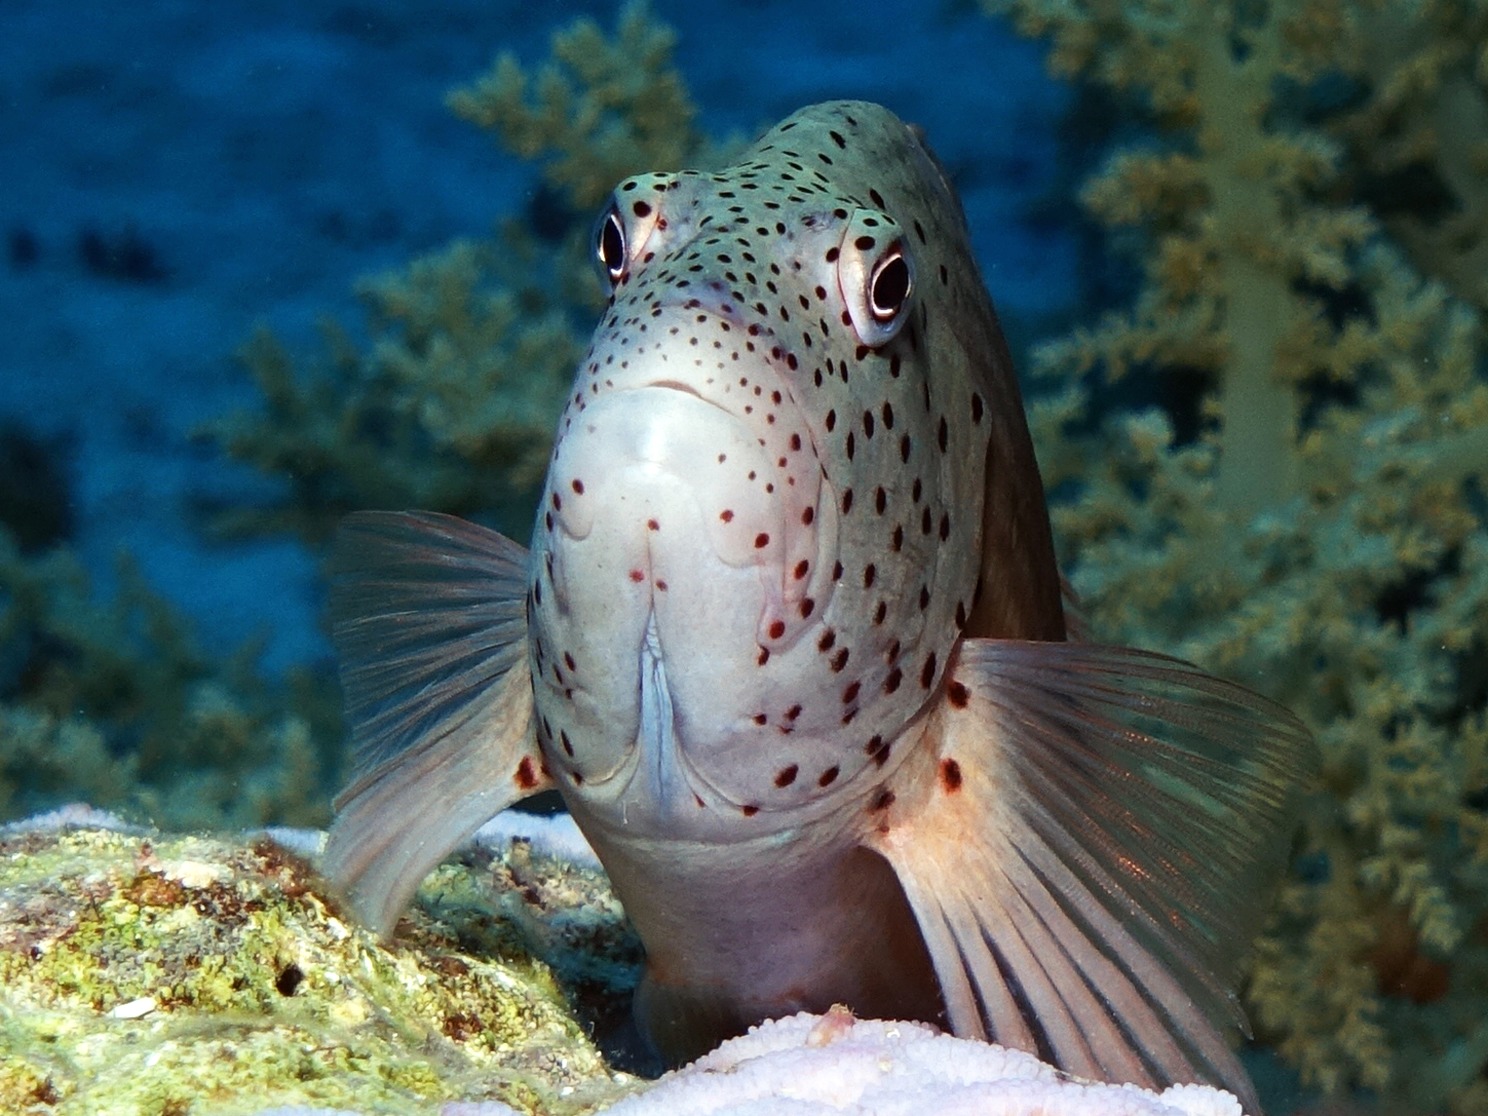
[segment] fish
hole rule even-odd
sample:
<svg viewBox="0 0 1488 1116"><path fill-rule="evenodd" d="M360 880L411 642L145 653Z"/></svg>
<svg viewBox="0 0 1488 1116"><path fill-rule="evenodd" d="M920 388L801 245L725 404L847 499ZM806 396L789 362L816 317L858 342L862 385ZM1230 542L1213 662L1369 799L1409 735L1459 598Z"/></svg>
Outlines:
<svg viewBox="0 0 1488 1116"><path fill-rule="evenodd" d="M563 409L529 548L475 523L432 512L356 512L343 523L336 542L330 603L355 763L327 841L324 870L362 920L387 936L426 873L492 816L531 794L555 788L599 857L647 954L634 1006L643 1031L666 1060L679 1064L765 1019L843 1004L862 1017L927 1021L957 1034L1028 1050L1081 1077L1150 1086L1197 1080L1230 1088L1255 1112L1255 1093L1228 1040L1245 1022L1233 986L1283 861L1312 746L1306 729L1280 705L1158 652L1088 642L1059 570L1043 488L1013 362L975 258L961 201L919 131L875 103L840 101L802 108L721 169L645 173L621 181L600 214L591 246L609 300Z"/></svg>

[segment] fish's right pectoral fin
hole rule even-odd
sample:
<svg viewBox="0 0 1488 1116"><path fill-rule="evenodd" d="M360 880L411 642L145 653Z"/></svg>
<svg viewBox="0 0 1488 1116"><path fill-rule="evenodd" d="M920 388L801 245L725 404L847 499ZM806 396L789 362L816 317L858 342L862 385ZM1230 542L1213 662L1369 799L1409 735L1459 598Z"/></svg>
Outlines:
<svg viewBox="0 0 1488 1116"><path fill-rule="evenodd" d="M353 779L338 797L324 860L324 873L346 894L359 917L386 936L426 873L485 822L520 798L552 786L535 739L525 622L526 550L495 532L450 516L432 513L362 512L347 517L337 535L332 570L331 613L353 750Z"/></svg>
<svg viewBox="0 0 1488 1116"><path fill-rule="evenodd" d="M1033 1051L1080 1076L1148 1085L1201 1081L1228 1087L1255 1113L1255 1095L1225 1036L1245 1024L1232 991L1236 970L1265 912L1264 895L1281 874L1293 812L1312 759L1311 738L1281 706L1178 660L1129 649L1069 643L966 640L948 675L943 707L929 719L924 750L906 758L894 807L885 811L869 842L895 866L934 963L954 1031Z"/></svg>

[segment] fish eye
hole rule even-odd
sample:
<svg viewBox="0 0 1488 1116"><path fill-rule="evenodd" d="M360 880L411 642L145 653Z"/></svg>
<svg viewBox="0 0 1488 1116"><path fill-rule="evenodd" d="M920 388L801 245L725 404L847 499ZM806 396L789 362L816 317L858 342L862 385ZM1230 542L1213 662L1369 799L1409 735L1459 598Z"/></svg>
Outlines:
<svg viewBox="0 0 1488 1116"><path fill-rule="evenodd" d="M896 245L878 261L874 267L869 284L869 308L875 320L881 323L890 322L899 314L908 300L913 286L913 277L908 263L900 247Z"/></svg>
<svg viewBox="0 0 1488 1116"><path fill-rule="evenodd" d="M617 209L612 205L601 218L596 229L594 247L596 261L612 289L623 278L628 260L625 232Z"/></svg>
<svg viewBox="0 0 1488 1116"><path fill-rule="evenodd" d="M909 319L915 292L915 264L897 223L885 213L875 209L858 209L846 223L842 238L833 254L827 257L836 261L838 285L854 331L862 344L876 349L895 337Z"/></svg>

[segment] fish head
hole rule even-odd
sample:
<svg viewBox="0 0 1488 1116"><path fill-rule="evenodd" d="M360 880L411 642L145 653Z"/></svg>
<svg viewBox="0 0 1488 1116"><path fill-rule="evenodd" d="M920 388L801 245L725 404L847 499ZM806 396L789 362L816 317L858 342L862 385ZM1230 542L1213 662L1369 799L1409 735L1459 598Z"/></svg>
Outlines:
<svg viewBox="0 0 1488 1116"><path fill-rule="evenodd" d="M595 226L594 256L611 296L564 409L535 530L528 606L539 743L574 812L657 833L720 836L794 822L841 796L866 792L939 690L947 661L978 594L983 495L989 434L986 354L1001 338L970 253L960 205L918 135L884 108L854 101L808 107L779 124L726 169L637 175L617 187Z"/></svg>

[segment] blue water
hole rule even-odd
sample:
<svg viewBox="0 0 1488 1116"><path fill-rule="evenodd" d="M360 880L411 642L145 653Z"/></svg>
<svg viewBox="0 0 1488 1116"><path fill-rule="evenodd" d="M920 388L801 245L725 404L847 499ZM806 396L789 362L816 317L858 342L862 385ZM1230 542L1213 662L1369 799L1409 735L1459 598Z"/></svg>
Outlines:
<svg viewBox="0 0 1488 1116"><path fill-rule="evenodd" d="M0 311L8 333L0 350L0 416L55 451L65 482L67 537L106 590L116 553L134 555L151 584L188 613L206 647L226 651L253 633L266 638L268 670L325 657L316 566L294 540L214 545L202 533L203 510L264 499L271 483L225 460L193 433L207 420L255 403L256 391L232 353L263 323L294 345L313 346L316 323L326 315L356 325L353 283L460 236L479 236L529 198L535 172L443 108L443 93L476 77L504 47L536 64L553 30L588 12L612 27L617 5L450 0L411 5L391 2L82 3L6 0L0 47ZM653 10L680 32L676 61L713 132L751 134L805 103L844 95L879 100L923 126L961 189L987 279L1015 337L1023 324L1066 312L1077 295L1076 256L1066 224L1046 217L1061 206L1058 131L1069 93L1042 74L1042 50L961 2L856 4L846 0L662 1Z"/></svg>

